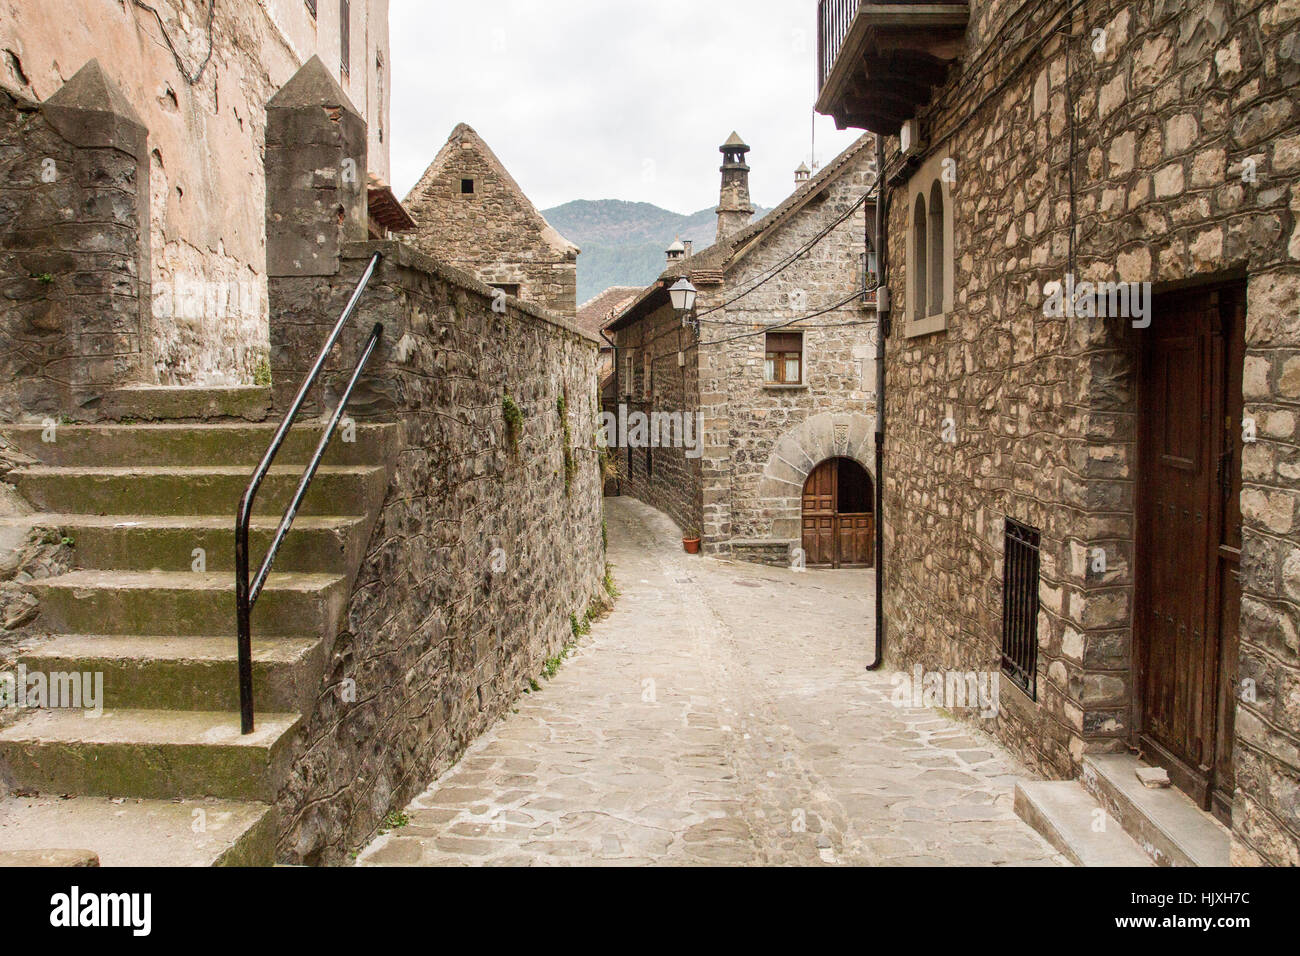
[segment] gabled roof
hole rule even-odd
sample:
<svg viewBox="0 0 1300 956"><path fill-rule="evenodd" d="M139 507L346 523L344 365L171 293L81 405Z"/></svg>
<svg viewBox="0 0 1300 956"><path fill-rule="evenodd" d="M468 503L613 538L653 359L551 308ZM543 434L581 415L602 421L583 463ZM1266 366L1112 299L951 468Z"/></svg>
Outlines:
<svg viewBox="0 0 1300 956"><path fill-rule="evenodd" d="M764 217L693 255L671 262L656 282L642 290L638 296L607 328L621 328L638 318L642 313L658 307L667 296L656 293L683 275L688 276L698 286L702 280L712 283L723 282L726 274L767 237L788 221L848 169L851 162L865 150L874 147L874 135L869 133L859 138L809 180L799 184L789 197Z"/></svg>
<svg viewBox="0 0 1300 956"><path fill-rule="evenodd" d="M452 158L459 155L466 144L478 154L490 169L505 185L507 190L530 217L536 217L544 240L558 253L576 256L581 250L551 226L528 198L519 185L492 150L473 128L462 122L457 125L442 148L403 201L404 206L418 205L432 182L438 178Z"/></svg>
<svg viewBox="0 0 1300 956"><path fill-rule="evenodd" d="M727 272L753 248L754 241L782 225L842 174L853 160L865 149L874 146L873 134L865 134L847 148L809 180L799 185L790 196L769 213L756 221L695 254L672 263L660 278L672 278L697 272Z"/></svg>
<svg viewBox="0 0 1300 956"><path fill-rule="evenodd" d="M612 286L578 307L576 318L577 324L587 331L596 334L641 293L642 287Z"/></svg>

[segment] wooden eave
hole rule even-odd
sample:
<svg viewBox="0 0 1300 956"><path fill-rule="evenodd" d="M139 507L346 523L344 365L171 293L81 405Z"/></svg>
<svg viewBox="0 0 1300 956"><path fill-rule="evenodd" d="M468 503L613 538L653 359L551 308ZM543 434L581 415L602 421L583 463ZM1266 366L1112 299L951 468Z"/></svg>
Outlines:
<svg viewBox="0 0 1300 956"><path fill-rule="evenodd" d="M817 112L834 117L838 128L861 128L883 135L892 135L928 101L934 88L945 81L949 65L962 56L969 13L968 3L861 3L816 103Z"/></svg>

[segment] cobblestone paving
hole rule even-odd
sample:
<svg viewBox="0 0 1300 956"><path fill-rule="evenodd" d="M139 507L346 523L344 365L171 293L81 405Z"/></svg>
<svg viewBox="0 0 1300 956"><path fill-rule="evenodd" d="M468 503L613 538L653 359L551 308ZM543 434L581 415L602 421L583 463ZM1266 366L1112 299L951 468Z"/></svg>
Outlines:
<svg viewBox="0 0 1300 956"><path fill-rule="evenodd" d="M755 864L1058 865L1065 861L1012 813L1013 781L1025 771L990 740L930 710L893 707L889 675L865 671L871 651L871 572L813 570L803 573L685 555L670 519L632 498L606 499L611 559L622 595L613 614L598 623L556 675L471 746L460 762L407 807L410 824L380 837L359 855L359 865Z"/></svg>

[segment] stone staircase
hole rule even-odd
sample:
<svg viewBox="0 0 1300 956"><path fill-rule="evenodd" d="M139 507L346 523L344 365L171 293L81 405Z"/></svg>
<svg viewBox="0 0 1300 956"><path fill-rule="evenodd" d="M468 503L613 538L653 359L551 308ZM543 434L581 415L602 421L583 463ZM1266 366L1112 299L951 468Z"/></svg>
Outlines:
<svg viewBox="0 0 1300 956"><path fill-rule="evenodd" d="M296 730L319 693L326 662L387 483L387 450L395 426L357 424L353 443L336 434L252 616L256 731L244 737L239 730L233 559L234 512L250 475L271 439L275 424L266 421L268 389L121 389L103 403L115 423L58 426L52 443L41 425L0 425L0 435L39 463L11 470L7 478L37 513L3 520L54 529L72 541L75 569L28 585L40 602L39 629L53 634L21 654L28 672L103 674L103 715L95 719L74 708L30 711L0 732L0 776L10 794L0 799L0 851L95 850L104 864L272 864L278 831L272 806L294 756ZM312 421L296 424L259 493L250 538L255 570L324 426Z"/></svg>
<svg viewBox="0 0 1300 956"><path fill-rule="evenodd" d="M1220 867L1229 865L1230 832L1212 816L1198 808L1186 795L1173 788L1146 788L1135 772L1145 766L1136 756L1125 754L1097 754L1084 757L1080 778L1075 781L1020 781L1015 788L1015 811L1076 866L1197 866Z"/></svg>

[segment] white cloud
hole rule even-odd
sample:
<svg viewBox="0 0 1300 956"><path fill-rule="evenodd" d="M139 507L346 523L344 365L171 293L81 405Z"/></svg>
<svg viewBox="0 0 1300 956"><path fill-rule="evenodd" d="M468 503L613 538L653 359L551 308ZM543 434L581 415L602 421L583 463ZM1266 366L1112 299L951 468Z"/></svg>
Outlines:
<svg viewBox="0 0 1300 956"><path fill-rule="evenodd" d="M393 0L390 17L393 70L392 162L395 192L405 195L459 121L467 122L484 137L540 209L574 199L620 199L649 202L684 213L717 204L719 146L735 128L751 147L751 189L755 202L771 207L790 194L795 166L810 158L816 36L816 0L660 0L652 4L616 0L484 0L454 4ZM855 139L861 131L836 131L830 118L817 116L817 159L823 164Z"/></svg>

